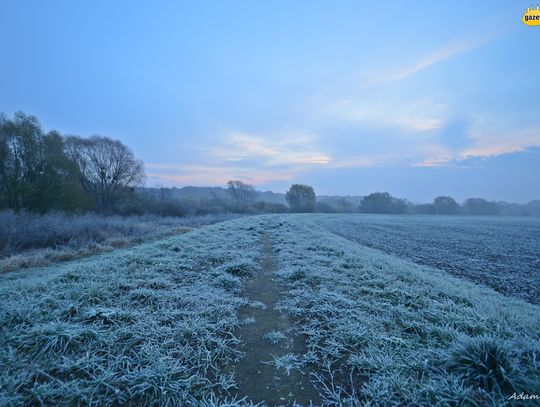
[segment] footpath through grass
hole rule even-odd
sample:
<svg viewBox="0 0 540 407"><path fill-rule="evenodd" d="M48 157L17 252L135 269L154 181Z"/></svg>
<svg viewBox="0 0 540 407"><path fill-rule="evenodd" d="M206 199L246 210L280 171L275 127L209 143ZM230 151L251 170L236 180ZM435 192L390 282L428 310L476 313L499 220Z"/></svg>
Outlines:
<svg viewBox="0 0 540 407"><path fill-rule="evenodd" d="M306 347L274 364L277 369L310 373L323 405L506 405L513 393L540 394L540 308L431 269L372 250L335 235L315 223L317 215L271 215L240 219L203 227L181 236L39 270L0 275L0 366L0 405L83 405L226 406L251 405L250 400L236 396L234 368L242 358L242 345L234 335L244 323L255 325L252 320L241 320L242 307L258 308L262 305L246 298L245 286L256 276L261 255L261 234L266 233L273 245L277 282L282 289L277 309L290 314L294 332L306 338ZM276 332L257 332L265 341L279 338Z"/></svg>

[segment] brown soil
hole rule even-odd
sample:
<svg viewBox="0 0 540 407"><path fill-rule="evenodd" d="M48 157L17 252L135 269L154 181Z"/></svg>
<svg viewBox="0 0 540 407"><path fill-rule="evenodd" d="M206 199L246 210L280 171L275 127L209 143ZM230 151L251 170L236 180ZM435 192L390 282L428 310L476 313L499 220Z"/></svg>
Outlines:
<svg viewBox="0 0 540 407"><path fill-rule="evenodd" d="M260 270L246 286L245 294L249 300L262 302L266 307L262 309L247 307L242 311L241 318L251 317L255 319L254 323L244 324L238 329L237 333L243 342L242 351L246 353L244 358L237 364L235 371L235 380L238 385L237 394L240 398L246 396L254 402L263 402L263 405L273 406L292 405L316 405L319 401L319 395L310 380L310 376L306 368L302 368L304 373L297 369L291 370L289 374L282 368L278 370L272 362L275 356L290 354L301 355L305 353L305 337L294 333L293 324L291 317L274 309L281 296L280 285L272 278L276 268L272 252L272 245L267 235L263 235L261 240L262 248L262 257L260 261ZM275 344L263 336L271 331L278 331L285 335L284 339Z"/></svg>

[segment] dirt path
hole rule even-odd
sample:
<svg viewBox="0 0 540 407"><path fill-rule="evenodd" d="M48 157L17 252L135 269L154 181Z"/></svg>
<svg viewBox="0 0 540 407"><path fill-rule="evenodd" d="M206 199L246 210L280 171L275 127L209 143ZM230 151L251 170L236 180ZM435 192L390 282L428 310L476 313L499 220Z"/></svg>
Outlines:
<svg viewBox="0 0 540 407"><path fill-rule="evenodd" d="M275 357L293 354L299 355L305 353L305 339L299 335L295 335L292 331L293 324L289 317L274 308L280 298L281 292L279 285L273 278L276 267L274 263L272 245L267 235L263 235L261 240L262 248L262 257L260 264L261 269L257 274L246 286L246 297L252 301L260 301L266 307L256 308L246 308L241 315L242 318L253 317L255 322L242 325L237 332L244 344L242 350L247 353L235 368L235 379L238 385L238 392L239 397L247 396L255 402L264 402L264 405L275 406L300 404L305 406L318 403L318 393L313 386L308 373L304 374L297 369L288 372L283 368L278 369L273 362ZM264 337L271 332L279 333L270 338Z"/></svg>

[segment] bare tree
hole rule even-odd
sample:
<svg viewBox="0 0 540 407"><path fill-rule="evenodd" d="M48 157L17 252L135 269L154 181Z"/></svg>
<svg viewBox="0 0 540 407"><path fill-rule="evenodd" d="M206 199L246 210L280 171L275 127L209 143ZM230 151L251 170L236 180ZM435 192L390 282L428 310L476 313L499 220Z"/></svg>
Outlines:
<svg viewBox="0 0 540 407"><path fill-rule="evenodd" d="M227 182L227 190L233 201L235 205L238 210L243 211L254 201L256 196L256 192L254 188L250 185L238 180L231 180Z"/></svg>
<svg viewBox="0 0 540 407"><path fill-rule="evenodd" d="M142 161L135 159L134 155L130 148L119 141L101 136L92 136L86 139L75 136L70 136L65 139L66 153L76 164L80 172L81 182L88 194L92 196L98 209L104 211L110 210L122 189L143 183L144 178L144 167Z"/></svg>

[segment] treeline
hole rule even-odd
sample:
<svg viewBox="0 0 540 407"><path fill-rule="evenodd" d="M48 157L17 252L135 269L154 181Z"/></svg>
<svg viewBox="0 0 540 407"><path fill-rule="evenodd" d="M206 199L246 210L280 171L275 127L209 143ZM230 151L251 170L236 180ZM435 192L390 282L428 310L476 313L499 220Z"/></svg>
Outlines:
<svg viewBox="0 0 540 407"><path fill-rule="evenodd" d="M354 212L392 214L491 215L540 216L540 200L523 205L489 201L481 198L469 198L461 205L451 197L441 195L428 204L414 204L404 199L396 198L385 192L376 192L363 197L322 197L318 200L311 185L293 184L286 194L262 193L255 190L253 186L238 180L230 180L225 188L210 188L211 194L197 196L196 191L206 189L193 187L192 195L179 197L177 188L146 188L142 186L145 177L143 162L135 158L130 148L119 141L101 136L82 137L71 135L62 135L54 130L45 133L36 117L18 112L11 119L0 113L0 209L24 210L32 212L44 213L53 210L60 210L68 212L85 212L92 211L107 214L134 215L156 214L163 216L190 216L229 213L243 213L247 214L297 212L348 213Z"/></svg>
<svg viewBox="0 0 540 407"><path fill-rule="evenodd" d="M435 198L432 203L426 204L414 204L404 199L396 198L385 192L377 192L364 197L357 211L365 213L404 214L457 215L494 215L517 216L540 216L540 201L536 200L530 202L526 204L517 204L502 202L489 201L482 198L468 198L460 205L454 198L447 196L440 196Z"/></svg>
<svg viewBox="0 0 540 407"><path fill-rule="evenodd" d="M156 214L164 216L188 216L230 213L277 213L290 211L286 204L257 200L257 193L253 187L240 181L229 181L225 195L217 196L178 199L173 188L142 188L145 176L143 162L135 158L130 148L117 140L101 136L82 137L62 134L55 130L44 132L37 117L18 112L11 119L0 113L0 209L45 213L49 211L82 212L92 211L107 214L133 215ZM313 211L315 195L311 187L307 187L308 197L312 203L303 200L304 185L290 196L290 206L297 211Z"/></svg>
<svg viewBox="0 0 540 407"><path fill-rule="evenodd" d="M237 193L232 188L228 188L221 193L217 193L206 196L178 197L176 188L137 188L130 198L119 201L115 208L117 214L126 215L157 214L163 216L190 216L231 213L251 214L268 213L279 213L288 212L289 208L284 204L257 200L256 194L240 195L234 195ZM247 188L256 192L251 185L241 183ZM230 181L236 183L241 181Z"/></svg>
<svg viewBox="0 0 540 407"><path fill-rule="evenodd" d="M293 184L284 196L284 200L287 204L256 200L260 194L250 185L236 180L229 181L226 189L216 189L224 193L214 192L213 196L196 200L175 198L175 189L166 188L154 191L151 195L147 189L148 202L155 207L150 212L162 210L164 215L178 215L186 212L191 215L206 213L200 211L205 210L209 213L218 213L222 211L247 214L297 212L397 214L448 215L485 215L524 216L540 216L540 200L532 201L527 204L517 204L491 201L481 198L469 198L461 204L451 197L447 196L440 196L434 199L432 203L426 204L415 204L405 199L399 199L385 192L376 192L359 199L360 203L356 203L358 197L329 197L323 196L319 201L311 185ZM281 194L275 194L274 199Z"/></svg>
<svg viewBox="0 0 540 407"><path fill-rule="evenodd" d="M11 119L0 113L0 208L18 210L22 209L42 213L52 210L79 211L95 210L103 213L114 212L119 201L129 199L134 191L133 187L142 183L144 179L144 170L143 163L135 158L130 148L118 141L106 137L98 136L83 138L76 136L64 136L55 130L45 133L36 117L19 112Z"/></svg>
<svg viewBox="0 0 540 407"><path fill-rule="evenodd" d="M298 212L316 212L316 196L312 187L300 184L293 184L285 196L287 204L276 202L271 202L258 199L259 194L252 185L243 182L239 180L229 180L225 190L218 189L222 194L216 193L195 199L191 198L177 199L174 188L145 188L138 190L134 200L130 201L131 208L121 208L123 212L139 213L143 212L160 214L166 216L203 215L213 213L222 213L226 212L248 214Z"/></svg>

